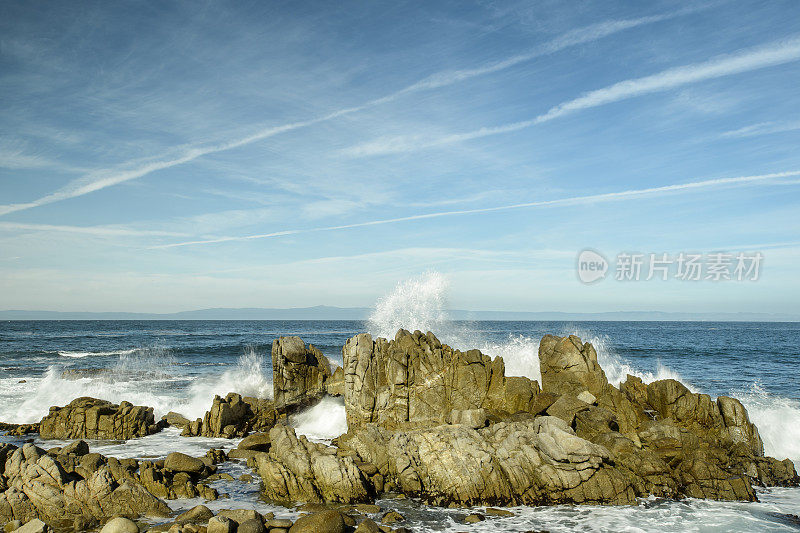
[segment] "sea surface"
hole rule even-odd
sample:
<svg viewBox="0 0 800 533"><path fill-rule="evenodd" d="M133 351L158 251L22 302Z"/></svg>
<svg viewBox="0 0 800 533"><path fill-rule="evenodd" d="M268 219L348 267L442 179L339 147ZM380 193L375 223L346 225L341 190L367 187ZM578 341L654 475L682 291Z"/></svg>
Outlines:
<svg viewBox="0 0 800 533"><path fill-rule="evenodd" d="M37 423L53 405L63 405L82 395L155 407L157 417L175 410L190 418L202 417L215 395L231 392L268 397L272 394L270 348L275 337L296 334L340 365L342 344L351 336L363 332L387 336L406 323L394 316L391 320L350 321L0 321L0 422ZM539 379L537 348L543 334L575 334L595 344L601 365L612 383L618 383L631 373L648 381L674 376L695 391L740 398L759 429L768 455L791 459L800 467L800 323L676 322L456 322L437 315L421 325L434 331L442 341L461 349L478 348L488 354L505 358L507 373ZM416 531L781 531L800 531L800 489L760 489L758 503L723 503L697 500L671 501L648 499L633 507L572 507L512 508L515 517L492 519L469 527L460 522L467 512L429 507L412 500L387 500L380 502L385 508L397 508L410 519L407 525ZM171 428L161 434L122 443L92 442L92 450L119 457L161 457L174 450L201 455L210 447L235 447L236 440L179 437ZM340 400L329 399L291 421L299 433L324 441L346 431L344 408ZM259 500L257 479L253 484L221 482L216 487L232 498L211 503L211 507L251 507L291 518L297 511L276 506ZM222 467L237 477L248 469L235 462ZM170 502L176 509L189 508L199 501L179 500ZM59 444L53 441L39 444L46 448ZM408 329L421 326L411 320Z"/></svg>

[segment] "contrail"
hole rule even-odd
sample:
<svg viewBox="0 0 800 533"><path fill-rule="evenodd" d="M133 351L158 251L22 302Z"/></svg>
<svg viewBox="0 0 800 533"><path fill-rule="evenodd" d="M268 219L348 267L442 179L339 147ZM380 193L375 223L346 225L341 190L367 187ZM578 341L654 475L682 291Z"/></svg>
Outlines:
<svg viewBox="0 0 800 533"><path fill-rule="evenodd" d="M246 137L215 145L192 147L178 157L164 159L130 170L113 169L93 172L71 182L62 188L31 202L0 205L0 216L80 196L145 176L157 171L185 164L206 155L222 152L246 145L283 133L325 122L395 100L409 94L444 87L476 77L500 71L524 62L574 46L594 41L628 29L691 14L712 7L713 3L664 14L640 18L607 21L568 32L539 46L530 52L485 65L479 68L440 72L390 94L356 106L348 107L314 118L265 129Z"/></svg>
<svg viewBox="0 0 800 533"><path fill-rule="evenodd" d="M439 138L427 139L405 136L379 139L344 149L343 153L352 157L357 157L395 153L411 152L426 148L452 144L468 140L522 130L580 110L588 109L650 93L662 91L689 84L797 61L800 57L800 36L768 45L749 49L742 53L720 57L704 62L672 68L649 76L621 81L607 87L592 91L553 107L545 113L531 119L494 127L487 127L469 132L447 135Z"/></svg>
<svg viewBox="0 0 800 533"><path fill-rule="evenodd" d="M775 173L727 178L718 178L680 184L633 190L629 190L591 195L513 204L493 207L446 211L341 225L289 230L254 235L223 237L214 239L190 241L150 247L156 249L252 240L307 233L339 230L451 216L478 214L526 208L535 208L565 206L626 200L636 198L657 196L661 194L688 191L704 188L755 183L789 177L800 176L800 170Z"/></svg>

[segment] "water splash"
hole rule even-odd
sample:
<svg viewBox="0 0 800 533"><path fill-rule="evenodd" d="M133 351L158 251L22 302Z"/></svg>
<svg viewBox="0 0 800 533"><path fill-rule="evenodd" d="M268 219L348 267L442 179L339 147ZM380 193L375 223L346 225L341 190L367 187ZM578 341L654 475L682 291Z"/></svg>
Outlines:
<svg viewBox="0 0 800 533"><path fill-rule="evenodd" d="M780 459L791 458L800 470L800 403L796 400L773 395L763 389L759 383L754 383L746 390L733 395L745 405L751 421L755 424L763 441L765 454Z"/></svg>
<svg viewBox="0 0 800 533"><path fill-rule="evenodd" d="M394 338L398 329L429 331L437 332L443 330L449 321L445 308L446 294L449 284L445 276L437 272L428 272L419 276L404 281L397 284L394 290L378 301L374 310L368 321L368 329L371 334L376 337Z"/></svg>
<svg viewBox="0 0 800 533"><path fill-rule="evenodd" d="M348 428L346 418L346 413L343 398L326 397L315 406L307 410L292 416L290 422L298 435L306 435L310 440L328 441L347 432Z"/></svg>

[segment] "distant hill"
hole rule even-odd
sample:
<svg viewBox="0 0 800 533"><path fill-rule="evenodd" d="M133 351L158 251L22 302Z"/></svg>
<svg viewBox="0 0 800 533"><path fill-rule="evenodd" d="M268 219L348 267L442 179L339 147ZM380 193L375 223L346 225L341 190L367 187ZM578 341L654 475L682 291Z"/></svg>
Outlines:
<svg viewBox="0 0 800 533"><path fill-rule="evenodd" d="M12 310L0 311L0 320L366 320L371 312L371 308L359 307L345 308L321 305L301 308L214 308L168 313L94 312L75 312L24 310ZM800 321L800 315L759 313L683 313L647 311L586 313L451 310L447 314L454 320L535 321L721 321L774 322L778 321L795 322Z"/></svg>

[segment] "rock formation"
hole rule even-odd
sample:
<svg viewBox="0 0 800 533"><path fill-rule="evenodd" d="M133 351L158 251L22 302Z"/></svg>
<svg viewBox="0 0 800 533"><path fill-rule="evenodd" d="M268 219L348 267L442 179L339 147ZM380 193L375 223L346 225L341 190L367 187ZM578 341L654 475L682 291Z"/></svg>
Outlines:
<svg viewBox="0 0 800 533"><path fill-rule="evenodd" d="M224 398L215 396L210 410L205 413L204 417L184 425L182 436L222 437L229 438L246 436L251 431L265 432L269 430L275 423L278 415L273 402L269 400L250 397L244 397L235 393L230 393Z"/></svg>
<svg viewBox="0 0 800 533"><path fill-rule="evenodd" d="M260 453L255 456L256 468L264 483L265 496L271 500L287 502L297 501L314 502L332 502L349 503L370 501L374 495L370 481L361 471L351 457L338 456L335 448L308 441L305 436L297 437L293 429L283 425L277 425L270 432L271 447L269 453Z"/></svg>
<svg viewBox="0 0 800 533"><path fill-rule="evenodd" d="M754 485L798 485L799 480L791 461L764 457L761 439L740 401L725 396L716 399L692 392L674 379L646 384L631 375L619 388L609 384L592 345L574 337L545 336L539 346L543 391L534 380L505 376L503 359L489 357L476 350L461 352L439 342L433 334L400 330L392 342L364 334L349 339L343 349L344 393L349 432L334 440L334 447L311 443L281 424L270 431L271 449L254 456L268 498L279 500L359 502L385 491L399 491L439 505L533 505L567 503L628 504L647 496L677 498L686 496L724 500L755 500Z"/></svg>
<svg viewBox="0 0 800 533"><path fill-rule="evenodd" d="M273 369L273 382L274 398L276 409L281 412L289 412L312 405L321 399L326 393L325 381L332 376L329 360L313 345L306 345L297 335L274 340L271 353Z"/></svg>
<svg viewBox="0 0 800 533"><path fill-rule="evenodd" d="M122 440L146 436L160 431L164 426L155 422L152 407L135 406L128 402L123 401L119 406L108 401L85 397L74 400L64 407L50 407L50 413L39 423L39 431L41 439L89 439Z"/></svg>
<svg viewBox="0 0 800 533"><path fill-rule="evenodd" d="M505 377L503 358L492 359L477 350L462 352L440 342L433 334L400 330L393 341L380 338L375 340L368 334L362 334L348 340L343 349L344 375L344 396L348 426L354 428L367 423L375 422L391 427L421 427L448 422L454 411L466 411L484 408L493 412L508 414L532 409L539 390L538 383L523 377Z"/></svg>
<svg viewBox="0 0 800 533"><path fill-rule="evenodd" d="M169 516L170 510L166 504L146 489L135 477L131 465L95 454L88 454L81 456L63 454L54 456L31 444L27 444L20 448L5 446L2 455L6 455L1 473L8 488L0 495L0 522L4 523L13 520L25 522L38 518L53 526L79 530L113 516Z"/></svg>

